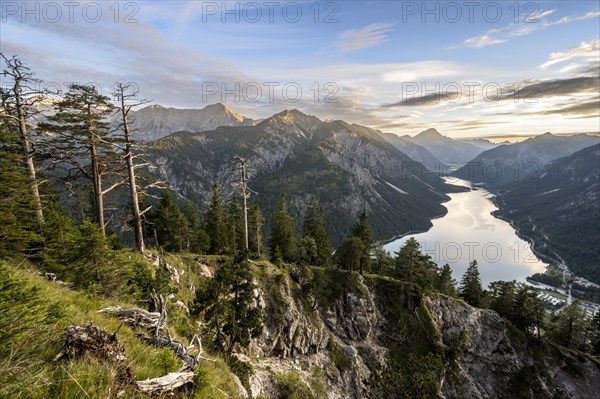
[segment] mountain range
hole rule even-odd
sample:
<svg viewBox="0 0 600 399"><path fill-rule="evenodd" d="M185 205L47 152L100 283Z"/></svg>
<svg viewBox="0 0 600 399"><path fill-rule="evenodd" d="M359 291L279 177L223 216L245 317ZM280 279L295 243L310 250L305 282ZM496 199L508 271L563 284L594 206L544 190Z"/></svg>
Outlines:
<svg viewBox="0 0 600 399"><path fill-rule="evenodd" d="M450 198L445 193L460 189L446 184L438 177L424 174L422 165L415 169L415 161L390 143L376 130L339 120L326 122L296 110L286 110L251 126L222 126L210 131L176 133L147 144L147 151L153 163L152 173L170 184L171 188L182 195L199 203L207 203L213 183L218 183L229 198L240 176L238 165L234 162L234 156L245 157L248 165L249 186L255 193L252 200L257 202L265 212L267 226L270 212L274 208L280 192L286 191L293 211L301 218L309 198L314 195L322 206L334 243L338 243L350 229L358 211L367 208L376 238L388 238L411 231L426 229L431 226L430 219L446 212L442 204Z"/></svg>
<svg viewBox="0 0 600 399"><path fill-rule="evenodd" d="M155 140L175 132L182 131L196 132L209 130L213 130L220 126L251 126L258 122L234 112L221 103L215 103L207 106L201 109L180 109L171 107L167 108L160 105L151 105L133 112L132 115L134 121L133 126L139 131L138 138L144 140Z"/></svg>
<svg viewBox="0 0 600 399"><path fill-rule="evenodd" d="M529 182L514 182L504 185L496 201L499 208L497 216L510 220L520 233L535 242L535 252L550 261L567 264L572 271L600 285L600 246L597 241L600 236L600 144L595 144L567 156L551 162L540 170L538 176Z"/></svg>
<svg viewBox="0 0 600 399"><path fill-rule="evenodd" d="M442 162L450 166L457 165L459 166L473 159L482 152L482 148L474 144L456 140L441 134L434 128L430 128L420 133L413 137L409 136L402 136L402 138L427 149L434 156Z"/></svg>
<svg viewBox="0 0 600 399"><path fill-rule="evenodd" d="M424 165L428 169L432 171L440 170L444 170L446 165L432 154L428 149L409 140L405 137L401 137L392 133L382 133L383 137L401 151L414 160Z"/></svg>
<svg viewBox="0 0 600 399"><path fill-rule="evenodd" d="M517 143L501 145L492 149L483 152L475 157L462 167L456 171L456 175L461 178L475 182L495 186L517 182L529 183L535 180L540 174L542 169L552 161L572 154L577 151L600 142L600 137L586 134L578 134L570 136L559 136L546 133Z"/></svg>

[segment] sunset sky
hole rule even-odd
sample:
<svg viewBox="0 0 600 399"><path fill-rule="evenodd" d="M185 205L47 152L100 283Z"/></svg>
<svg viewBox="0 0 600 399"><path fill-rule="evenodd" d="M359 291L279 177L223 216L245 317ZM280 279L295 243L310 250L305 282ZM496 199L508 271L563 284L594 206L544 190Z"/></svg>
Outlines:
<svg viewBox="0 0 600 399"><path fill-rule="evenodd" d="M341 119L398 134L415 134L431 126L450 137L577 132L597 132L600 128L600 14L598 1L528 2L416 2L401 1L217 2L203 1L77 2L70 10L65 3L2 1L0 9L0 51L19 55L50 86L65 88L67 82L96 83L107 95L114 81L136 82L142 95L164 106L196 108L223 101L233 110L251 118L264 118L283 109L296 108L324 119Z"/></svg>

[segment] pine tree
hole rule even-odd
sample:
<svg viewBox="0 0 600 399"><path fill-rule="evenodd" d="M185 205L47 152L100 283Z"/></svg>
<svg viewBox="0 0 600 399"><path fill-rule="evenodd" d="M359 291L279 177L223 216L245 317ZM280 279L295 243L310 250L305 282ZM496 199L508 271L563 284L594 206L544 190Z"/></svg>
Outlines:
<svg viewBox="0 0 600 399"><path fill-rule="evenodd" d="M263 239L263 225L264 219L260 208L256 203L250 207L248 218L249 220L249 250L254 253L258 257L260 257L262 253Z"/></svg>
<svg viewBox="0 0 600 399"><path fill-rule="evenodd" d="M436 287L439 291L447 295L452 295L450 296L456 295L456 288L457 282L452 276L452 268L448 264L444 264L440 270L437 282Z"/></svg>
<svg viewBox="0 0 600 399"><path fill-rule="evenodd" d="M481 306L484 294L478 269L476 260L473 260L470 264L461 281L459 292L460 296L464 298L466 302L475 307Z"/></svg>
<svg viewBox="0 0 600 399"><path fill-rule="evenodd" d="M211 201L205 216L205 222L204 229L211 238L210 249L210 253L221 254L227 251L228 245L228 234L223 205L220 189L218 185L213 186Z"/></svg>
<svg viewBox="0 0 600 399"><path fill-rule="evenodd" d="M101 233L105 235L104 204L104 195L127 182L121 178L115 179L114 166L116 162L116 154L114 150L115 138L110 136L110 129L106 118L112 114L113 107L109 98L100 94L94 86L71 84L68 91L62 100L57 103L57 113L48 117L49 123L39 124L45 129L55 134L50 147L47 151L55 158L51 166L60 166L69 165L66 172L68 181L76 181L81 178L89 180L92 184L94 220L99 225ZM105 177L109 179L108 187L103 186Z"/></svg>
<svg viewBox="0 0 600 399"><path fill-rule="evenodd" d="M309 201L303 227L303 236L311 238L316 246L314 253L307 258L307 263L319 266L327 266L330 264L332 251L329 235L326 228L323 214L323 210L317 203L315 198L311 197ZM310 240L303 240L304 242L310 243ZM305 250L306 253L310 252Z"/></svg>
<svg viewBox="0 0 600 399"><path fill-rule="evenodd" d="M272 228L270 244L271 256L273 261L278 261L278 253L281 259L286 262L294 262L297 258L297 250L296 227L295 222L288 211L286 197L285 193L281 192L278 205L272 216Z"/></svg>
<svg viewBox="0 0 600 399"><path fill-rule="evenodd" d="M358 217L358 219L354 224L352 228L352 236L360 239L363 244L363 251L360 257L360 262L359 271L362 276L364 271L370 269L371 259L371 255L373 244L373 233L368 218L368 214L365 208Z"/></svg>

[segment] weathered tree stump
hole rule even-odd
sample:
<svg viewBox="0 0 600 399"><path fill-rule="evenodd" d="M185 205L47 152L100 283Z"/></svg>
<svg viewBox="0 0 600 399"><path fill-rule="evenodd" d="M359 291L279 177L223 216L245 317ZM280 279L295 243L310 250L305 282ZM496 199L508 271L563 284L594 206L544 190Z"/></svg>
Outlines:
<svg viewBox="0 0 600 399"><path fill-rule="evenodd" d="M121 385L131 385L135 383L123 346L118 342L117 336L118 328L115 333L111 334L99 327L89 324L84 326L76 325L69 325L64 336L64 344L60 352L55 356L54 361L58 361L64 358L76 358L81 357L87 354L99 360L113 364L116 368L118 372L117 379Z"/></svg>

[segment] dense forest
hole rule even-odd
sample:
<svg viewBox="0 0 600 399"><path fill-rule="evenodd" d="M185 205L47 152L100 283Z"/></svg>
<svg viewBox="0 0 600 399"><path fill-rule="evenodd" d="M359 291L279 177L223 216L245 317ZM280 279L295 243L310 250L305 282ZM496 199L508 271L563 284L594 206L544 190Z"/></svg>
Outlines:
<svg viewBox="0 0 600 399"><path fill-rule="evenodd" d="M314 309L324 308L347 289L349 282L375 278L379 285L394 284L422 295L429 293L462 300L472 306L496 311L523 340L541 345L552 343L585 356L600 354L600 314L589 320L575 302L558 313L550 313L532 288L514 281L496 281L485 290L480 281L477 261L473 261L459 283L453 279L450 265L437 266L412 238L393 257L375 240L366 209L356 209L352 230L334 249L322 207L314 197L306 201L303 220L294 219L283 187L267 233L262 209L248 199L243 172L236 196L224 199L219 186L215 183L206 210L147 177L144 155L130 128L130 110L145 103L129 85L116 83L113 99L100 94L94 86L73 84L63 95L35 91L39 80L19 58L2 56L11 87L2 89L0 116L0 311L0 397L61 398L102 397L144 397L182 388L174 383L170 386L160 379L165 374L187 386L179 395L192 398L228 397L236 383L227 376L234 373L245 386L250 369L248 347L262 335L270 317L278 317L277 307L262 310L254 304L257 285L270 272L271 290L290 276ZM376 389L383 397L430 397L439 391L437 366L452 359L450 352L436 348L423 354L410 354L408 363L382 373ZM320 398L318 384L308 389L288 374L277 377L281 398ZM123 214L129 240L108 229L107 215ZM336 367L343 369L346 359L335 342L327 344ZM52 110L41 116L39 104L51 98ZM129 364L124 362L122 344L128 347ZM120 121L116 128L106 121L115 115ZM127 324L139 326L151 326L143 333ZM148 378L155 383L138 383ZM211 268L202 275L200 268Z"/></svg>

